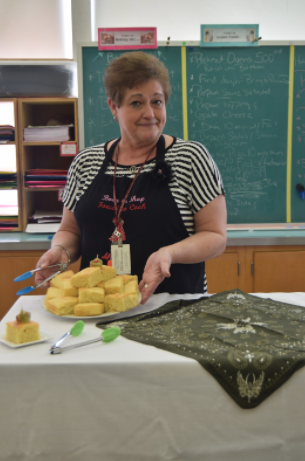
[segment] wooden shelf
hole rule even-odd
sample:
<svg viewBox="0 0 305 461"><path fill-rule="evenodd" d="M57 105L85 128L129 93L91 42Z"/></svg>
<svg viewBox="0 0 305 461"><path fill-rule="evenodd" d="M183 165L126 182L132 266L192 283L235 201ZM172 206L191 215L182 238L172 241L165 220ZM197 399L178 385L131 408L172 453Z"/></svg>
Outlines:
<svg viewBox="0 0 305 461"><path fill-rule="evenodd" d="M63 143L58 141L52 142L31 142L23 140L23 129L29 126L46 126L51 119L55 120L62 124L68 125L73 124L74 128L74 138L68 141L74 142L78 145L78 111L76 98L20 98L18 101L18 120L20 145L22 189L23 210L22 213L22 230L25 231L28 223L28 219L34 212L39 210L54 211L62 211L62 202L58 200L58 190L64 187L39 187L31 188L26 186L24 182L24 176L27 170L36 168L47 169L68 169L74 157L68 157L60 156L60 145Z"/></svg>
<svg viewBox="0 0 305 461"><path fill-rule="evenodd" d="M18 208L18 226L10 229L6 228L0 228L0 233L5 232L20 232L22 229L22 193L21 189L22 179L20 168L20 158L19 141L18 118L18 102L17 98L0 98L0 105L3 103L11 103L13 106L14 117L15 137L15 141L9 141L5 143L0 143L0 152L2 146L14 145L16 149L16 177L17 187L12 189L1 189L0 192L3 191L17 190ZM0 164L0 171L1 169L1 162ZM7 123L11 124L10 122Z"/></svg>

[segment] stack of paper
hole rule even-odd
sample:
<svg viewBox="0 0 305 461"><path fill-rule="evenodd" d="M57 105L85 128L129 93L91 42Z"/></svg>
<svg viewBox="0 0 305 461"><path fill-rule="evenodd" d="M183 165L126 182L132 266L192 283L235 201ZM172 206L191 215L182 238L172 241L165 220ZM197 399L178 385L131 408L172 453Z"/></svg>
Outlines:
<svg viewBox="0 0 305 461"><path fill-rule="evenodd" d="M24 129L24 141L31 142L63 142L68 141L73 138L73 125L62 125L60 126L42 126L36 127L30 126Z"/></svg>
<svg viewBox="0 0 305 461"><path fill-rule="evenodd" d="M0 216L0 229L5 230L10 230L18 227L18 216Z"/></svg>
<svg viewBox="0 0 305 461"><path fill-rule="evenodd" d="M14 141L15 137L15 129L13 126L9 125L0 125L0 142Z"/></svg>
<svg viewBox="0 0 305 461"><path fill-rule="evenodd" d="M17 187L17 177L16 173L12 172L0 171L0 189L16 189Z"/></svg>
<svg viewBox="0 0 305 461"><path fill-rule="evenodd" d="M40 187L38 188L49 187L57 187L62 188L65 186L68 172L67 170L50 169L31 169L26 171L26 173L24 177L25 181L25 186L31 188Z"/></svg>
<svg viewBox="0 0 305 461"><path fill-rule="evenodd" d="M10 230L11 229L18 227L18 206L2 205L4 204L0 205L0 229Z"/></svg>
<svg viewBox="0 0 305 461"><path fill-rule="evenodd" d="M26 228L25 232L32 233L54 233L58 230L62 217L62 212L54 212L42 210L37 210L28 220L28 224Z"/></svg>

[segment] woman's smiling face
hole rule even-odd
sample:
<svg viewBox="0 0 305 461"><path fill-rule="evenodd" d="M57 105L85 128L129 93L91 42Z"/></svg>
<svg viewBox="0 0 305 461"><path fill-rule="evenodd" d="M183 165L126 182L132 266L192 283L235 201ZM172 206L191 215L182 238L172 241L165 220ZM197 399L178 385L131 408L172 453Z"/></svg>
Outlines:
<svg viewBox="0 0 305 461"><path fill-rule="evenodd" d="M122 141L127 142L135 147L142 147L146 145L150 145L157 142L162 132L166 122L166 107L164 93L161 84L156 80L151 80L131 89L126 89L122 103L119 108L112 100L107 100L112 113L118 121L120 126Z"/></svg>

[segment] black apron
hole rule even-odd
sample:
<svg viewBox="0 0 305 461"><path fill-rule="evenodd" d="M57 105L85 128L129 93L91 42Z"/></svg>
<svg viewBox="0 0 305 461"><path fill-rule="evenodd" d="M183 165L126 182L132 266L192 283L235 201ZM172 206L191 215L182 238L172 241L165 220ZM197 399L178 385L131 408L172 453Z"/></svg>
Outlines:
<svg viewBox="0 0 305 461"><path fill-rule="evenodd" d="M142 172L136 180L124 206L121 217L124 221L124 229L126 236L125 244L130 244L131 260L131 274L136 275L141 280L146 262L149 256L161 248L183 240L189 236L181 217L180 213L167 183L158 183L154 178L152 172ZM99 172L76 206L75 217L81 232L82 258L81 269L89 266L91 260L98 256L105 260L111 251L111 243L110 238L115 228L113 222L115 215L113 203L113 176L105 174L108 165L112 158L115 148L119 140L117 140L106 153L104 162ZM204 275L205 271L204 262L194 264L173 264L170 269L171 277L164 280L157 288L155 293L165 292L172 293L202 293L204 288ZM116 174L116 193L119 206L132 180L130 177L123 176L121 177ZM157 144L156 162L165 161L165 141L162 135ZM149 163L156 160L152 159Z"/></svg>

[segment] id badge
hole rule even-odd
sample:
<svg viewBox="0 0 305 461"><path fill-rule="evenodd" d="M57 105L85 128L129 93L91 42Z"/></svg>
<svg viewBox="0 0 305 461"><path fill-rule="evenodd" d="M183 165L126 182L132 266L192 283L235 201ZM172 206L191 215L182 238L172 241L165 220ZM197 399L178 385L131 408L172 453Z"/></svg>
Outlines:
<svg viewBox="0 0 305 461"><path fill-rule="evenodd" d="M111 247L111 251L112 267L115 267L116 270L118 275L123 274L131 274L131 266L130 245L128 244L112 244Z"/></svg>

